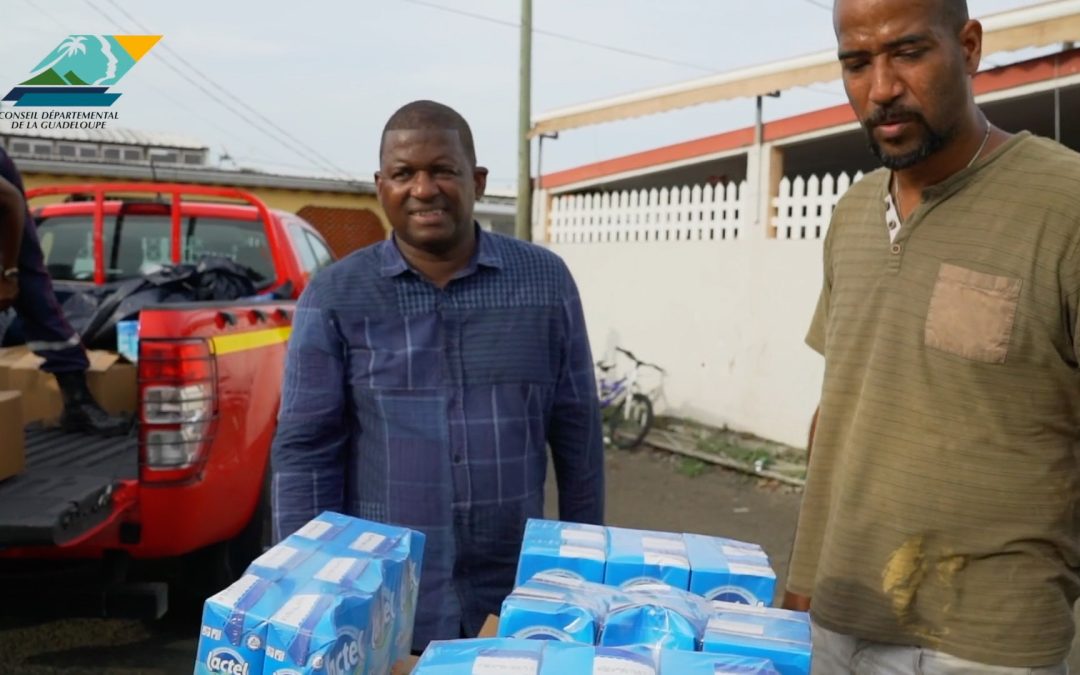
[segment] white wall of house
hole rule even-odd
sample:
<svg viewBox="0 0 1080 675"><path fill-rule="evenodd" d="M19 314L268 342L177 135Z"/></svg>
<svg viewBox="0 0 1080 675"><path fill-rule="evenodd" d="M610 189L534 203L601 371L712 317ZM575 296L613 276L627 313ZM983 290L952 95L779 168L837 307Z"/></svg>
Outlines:
<svg viewBox="0 0 1080 675"><path fill-rule="evenodd" d="M772 206L779 210L768 222L779 228L775 238L766 237L766 224L754 222L754 190L743 185L742 197L730 190L671 193L557 198L550 209L549 247L566 261L580 288L595 360L615 359L614 346L621 346L666 369L658 411L744 431L804 448L810 420L819 398L824 360L803 343L822 280L822 243L832 209L850 180L834 180L784 181Z"/></svg>
<svg viewBox="0 0 1080 675"><path fill-rule="evenodd" d="M633 351L638 357L661 365L666 371L658 411L734 428L802 447L820 390L824 361L803 342L821 284L821 241L748 239L742 241L617 243L609 244L555 244L550 247L566 261L580 288L595 359L613 359L613 348L618 345Z"/></svg>

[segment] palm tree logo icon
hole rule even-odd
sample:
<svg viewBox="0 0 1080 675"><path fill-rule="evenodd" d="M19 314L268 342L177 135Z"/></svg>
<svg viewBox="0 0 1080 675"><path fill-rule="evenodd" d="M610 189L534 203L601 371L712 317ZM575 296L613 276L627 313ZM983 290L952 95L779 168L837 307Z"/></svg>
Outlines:
<svg viewBox="0 0 1080 675"><path fill-rule="evenodd" d="M63 59L80 54L86 54L86 45L84 44L87 36L79 35L72 35L67 37L55 51L58 55L48 64L35 70L32 74L31 79L36 76L54 67Z"/></svg>
<svg viewBox="0 0 1080 675"><path fill-rule="evenodd" d="M116 83L161 39L161 35L69 35L32 70L29 78L13 88L2 100L14 101L16 106L109 106L121 95L107 92L108 88Z"/></svg>

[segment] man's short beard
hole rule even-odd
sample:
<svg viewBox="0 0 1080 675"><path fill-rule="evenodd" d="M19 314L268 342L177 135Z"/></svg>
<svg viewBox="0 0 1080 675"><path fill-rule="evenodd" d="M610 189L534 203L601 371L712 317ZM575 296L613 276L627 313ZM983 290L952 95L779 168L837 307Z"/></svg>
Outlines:
<svg viewBox="0 0 1080 675"><path fill-rule="evenodd" d="M934 129L920 117L914 121L924 128L925 133L919 146L912 151L898 155L886 153L879 142L873 137L873 126L865 127L870 149L886 168L895 171L907 169L919 164L945 147L955 134L953 128L940 133Z"/></svg>

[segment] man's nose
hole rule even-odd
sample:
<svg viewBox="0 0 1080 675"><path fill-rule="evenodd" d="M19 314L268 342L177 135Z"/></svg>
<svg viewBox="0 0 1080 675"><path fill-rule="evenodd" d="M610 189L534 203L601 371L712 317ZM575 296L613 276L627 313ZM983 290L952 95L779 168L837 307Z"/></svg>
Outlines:
<svg viewBox="0 0 1080 675"><path fill-rule="evenodd" d="M421 199L429 199L438 194L438 189L436 184L431 175L425 171L420 171L415 174L410 192L412 196Z"/></svg>
<svg viewBox="0 0 1080 675"><path fill-rule="evenodd" d="M869 96L871 102L879 106L888 106L902 95L904 90L903 82L897 75L888 57L884 55L875 59L871 64L871 86Z"/></svg>

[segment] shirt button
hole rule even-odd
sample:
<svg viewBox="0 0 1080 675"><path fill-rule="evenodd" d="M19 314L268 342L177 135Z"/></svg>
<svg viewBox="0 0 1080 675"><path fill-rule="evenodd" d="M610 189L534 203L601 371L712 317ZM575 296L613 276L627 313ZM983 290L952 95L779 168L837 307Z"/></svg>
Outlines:
<svg viewBox="0 0 1080 675"><path fill-rule="evenodd" d="M895 222L891 222L888 224L888 228L891 230L896 229L897 226Z"/></svg>
<svg viewBox="0 0 1080 675"><path fill-rule="evenodd" d="M902 248L900 244L894 244L891 248L891 250L892 254L897 255L901 253Z"/></svg>
<svg viewBox="0 0 1080 675"><path fill-rule="evenodd" d="M459 454L455 454L453 457L453 461L455 465L456 464L460 465L463 461L463 456Z"/></svg>

